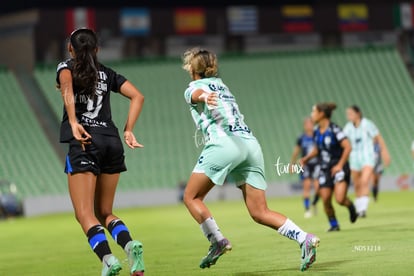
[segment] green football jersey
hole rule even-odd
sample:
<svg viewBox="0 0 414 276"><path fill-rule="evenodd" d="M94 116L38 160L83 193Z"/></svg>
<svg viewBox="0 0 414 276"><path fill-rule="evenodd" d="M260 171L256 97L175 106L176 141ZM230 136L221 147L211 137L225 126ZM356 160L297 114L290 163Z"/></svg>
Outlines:
<svg viewBox="0 0 414 276"><path fill-rule="evenodd" d="M235 98L227 87L220 78L213 77L196 80L189 83L189 87L186 89L184 94L186 102L190 105L190 110L194 121L197 127L203 134L206 142L225 136L236 136L250 138L254 138L253 134L244 121L244 117L241 113ZM191 99L192 93L200 88L206 93L217 93L217 106L209 106L205 103L192 103Z"/></svg>

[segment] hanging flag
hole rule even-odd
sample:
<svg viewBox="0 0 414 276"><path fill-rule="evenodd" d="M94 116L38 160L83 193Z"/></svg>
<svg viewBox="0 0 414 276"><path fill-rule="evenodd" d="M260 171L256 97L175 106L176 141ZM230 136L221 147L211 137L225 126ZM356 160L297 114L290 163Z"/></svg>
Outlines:
<svg viewBox="0 0 414 276"><path fill-rule="evenodd" d="M175 30L177 34L201 34L205 32L206 26L205 10L202 8L176 8L175 11L175 15L174 20Z"/></svg>
<svg viewBox="0 0 414 276"><path fill-rule="evenodd" d="M149 34L151 25L150 18L149 10L145 8L123 8L120 12L120 24L121 32L126 36L140 36Z"/></svg>
<svg viewBox="0 0 414 276"><path fill-rule="evenodd" d="M286 5L281 7L281 11L283 19L282 29L286 32L310 32L314 30L313 15L313 8L309 5Z"/></svg>
<svg viewBox="0 0 414 276"><path fill-rule="evenodd" d="M410 3L403 3L399 4L395 4L393 7L393 15L394 23L395 27L399 27L406 30L412 30L414 25L414 5Z"/></svg>
<svg viewBox="0 0 414 276"><path fill-rule="evenodd" d="M337 9L338 13L339 23L339 29L344 32L353 31L364 31L368 30L368 7L364 4L339 4Z"/></svg>
<svg viewBox="0 0 414 276"><path fill-rule="evenodd" d="M71 34L73 30L84 27L87 28L95 30L96 26L96 23L95 10L90 8L71 8L66 10L65 14L66 30L66 34L69 35Z"/></svg>
<svg viewBox="0 0 414 276"><path fill-rule="evenodd" d="M229 33L234 34L254 33L258 31L258 12L256 6L231 6L227 8L227 14L229 30Z"/></svg>

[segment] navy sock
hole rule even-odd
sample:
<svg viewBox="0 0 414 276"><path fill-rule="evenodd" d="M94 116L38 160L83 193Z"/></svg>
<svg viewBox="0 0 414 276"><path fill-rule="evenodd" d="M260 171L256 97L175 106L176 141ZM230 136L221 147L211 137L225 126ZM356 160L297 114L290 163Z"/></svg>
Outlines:
<svg viewBox="0 0 414 276"><path fill-rule="evenodd" d="M88 241L92 249L95 253L100 259L102 261L104 256L110 254L112 254L107 240L105 235L104 228L100 225L95 225L89 229L87 233Z"/></svg>
<svg viewBox="0 0 414 276"><path fill-rule="evenodd" d="M333 227L331 228L339 226L338 222L335 216L327 218L329 219L330 226Z"/></svg>
<svg viewBox="0 0 414 276"><path fill-rule="evenodd" d="M124 223L120 220L118 219L114 219L116 220L111 221L108 226L108 229L112 236L115 241L123 248L125 248L126 244L130 241L132 240L128 229Z"/></svg>
<svg viewBox="0 0 414 276"><path fill-rule="evenodd" d="M305 210L309 210L310 206L310 199L308 198L304 198L304 204Z"/></svg>

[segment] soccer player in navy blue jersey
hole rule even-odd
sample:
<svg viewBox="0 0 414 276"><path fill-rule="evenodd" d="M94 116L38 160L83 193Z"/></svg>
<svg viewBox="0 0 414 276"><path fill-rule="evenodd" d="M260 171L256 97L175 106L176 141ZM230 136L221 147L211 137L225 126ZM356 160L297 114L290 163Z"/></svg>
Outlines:
<svg viewBox="0 0 414 276"><path fill-rule="evenodd" d="M126 225L112 211L114 197L119 178L121 172L126 171L124 160L124 151L117 127L113 123L111 115L110 98L111 91L118 92L130 100L130 105L126 122L123 133L124 140L128 147L133 149L143 147L136 139L132 131L142 109L144 97L135 86L124 77L97 61L98 42L97 36L93 30L83 28L75 30L71 35L68 47L71 58L59 64L57 68L57 86L61 92L64 105L64 112L61 125L60 142L69 144L69 150L66 160L65 172L67 172L69 191L76 217L88 239L90 246L102 262L102 276L117 275L121 269L121 265L117 258L111 252L105 235L104 228L108 230L113 238L124 250L128 257L130 265L130 275L138 276L144 273L143 251L141 242L132 239ZM79 271L73 274L83 274Z"/></svg>
<svg viewBox="0 0 414 276"><path fill-rule="evenodd" d="M303 168L303 171L300 175L300 179L303 185L303 197L305 212L304 217L309 218L313 215L310 209L311 205L310 199L311 189L312 183L315 191L315 196L312 205L315 210L318 199L318 192L319 186L318 182L319 168L318 159L315 157L310 160L307 163ZM303 122L303 134L299 136L296 142L292 155L291 162L290 164L294 164L297 162L299 154L303 157L310 153L315 146L314 139L313 140L314 125L310 117L306 117Z"/></svg>
<svg viewBox="0 0 414 276"><path fill-rule="evenodd" d="M329 231L339 231L340 229L338 221L335 215L335 211L332 204L332 196L334 195L338 204L348 208L350 215L350 220L353 224L358 216L352 202L347 196L347 192L350 179L350 171L348 161L347 161L352 148L350 143L340 127L330 120L333 110L337 108L335 103L320 103L313 106L311 115L312 121L318 125L314 133L314 141L316 145L311 153L301 159L301 163L304 165L314 157L318 157L320 166L319 183L319 195L323 201L325 211L329 221L330 225Z"/></svg>

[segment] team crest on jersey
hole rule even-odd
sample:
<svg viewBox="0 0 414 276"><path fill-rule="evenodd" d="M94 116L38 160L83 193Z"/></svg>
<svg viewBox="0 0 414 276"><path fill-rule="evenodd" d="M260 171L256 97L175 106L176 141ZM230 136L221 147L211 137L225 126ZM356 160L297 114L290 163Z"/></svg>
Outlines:
<svg viewBox="0 0 414 276"><path fill-rule="evenodd" d="M326 136L324 139L324 141L325 145L329 146L331 144L332 140L330 136Z"/></svg>

